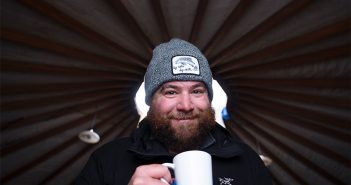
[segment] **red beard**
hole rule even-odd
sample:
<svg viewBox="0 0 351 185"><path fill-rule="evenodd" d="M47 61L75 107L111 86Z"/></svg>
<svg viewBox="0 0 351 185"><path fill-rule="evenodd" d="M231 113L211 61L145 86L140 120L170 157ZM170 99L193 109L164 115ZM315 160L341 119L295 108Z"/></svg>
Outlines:
<svg viewBox="0 0 351 185"><path fill-rule="evenodd" d="M209 108L202 112L197 113L191 112L187 113L179 112L175 114L171 114L165 115L158 112L156 108L150 107L147 118L151 123L152 132L157 139L162 143L163 143L168 150L175 153L179 153L184 151L191 150L199 149L200 146L210 130L213 129L216 123L215 118L214 109ZM185 124L171 123L175 119L190 119L191 121Z"/></svg>

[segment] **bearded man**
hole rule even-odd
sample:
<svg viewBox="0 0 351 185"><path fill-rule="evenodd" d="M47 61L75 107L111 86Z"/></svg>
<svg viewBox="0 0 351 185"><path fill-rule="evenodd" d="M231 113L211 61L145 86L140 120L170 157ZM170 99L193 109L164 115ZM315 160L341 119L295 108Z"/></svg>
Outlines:
<svg viewBox="0 0 351 185"><path fill-rule="evenodd" d="M213 96L212 83L212 74L207 60L197 47L183 40L173 38L170 42L161 44L154 49L152 58L145 75L145 98L146 104L150 105L150 109L145 119L140 122L139 127L132 133L131 137L114 140L103 146L93 153L77 179L75 184L106 185L165 185L164 180L171 184L172 176L167 167L160 164L170 162L175 155L182 152L192 150L204 150L212 156L213 185L223 185L223 179L229 179L230 185L261 185L272 184L268 171L259 157L249 146L231 136L227 130L215 122L214 112L210 105Z"/></svg>

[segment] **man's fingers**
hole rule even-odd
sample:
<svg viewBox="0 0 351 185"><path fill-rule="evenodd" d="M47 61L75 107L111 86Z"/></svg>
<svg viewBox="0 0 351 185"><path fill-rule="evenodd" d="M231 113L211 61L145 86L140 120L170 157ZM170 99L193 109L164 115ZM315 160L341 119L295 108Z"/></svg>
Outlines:
<svg viewBox="0 0 351 185"><path fill-rule="evenodd" d="M160 184L165 185L165 183L161 181L161 178L165 180L169 183L171 182L171 175L167 167L164 166L160 164L153 164L149 165L143 165L138 167L133 175L131 180L129 184L131 185L151 184Z"/></svg>
<svg viewBox="0 0 351 185"><path fill-rule="evenodd" d="M140 166L136 169L136 173L143 175L145 175L156 178L159 178L169 176L167 177L171 178L170 172L169 172L168 168L160 164L149 164L151 165L146 165Z"/></svg>

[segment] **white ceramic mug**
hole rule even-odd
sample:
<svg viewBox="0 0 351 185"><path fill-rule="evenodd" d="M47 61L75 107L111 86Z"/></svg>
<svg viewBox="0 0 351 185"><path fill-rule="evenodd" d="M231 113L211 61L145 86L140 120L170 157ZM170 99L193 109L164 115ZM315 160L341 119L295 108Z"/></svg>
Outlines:
<svg viewBox="0 0 351 185"><path fill-rule="evenodd" d="M212 162L211 155L203 151L192 150L194 151L188 151L177 154L173 159L173 163L163 163L162 165L166 166L174 170L175 174L176 185L213 185L212 178Z"/></svg>

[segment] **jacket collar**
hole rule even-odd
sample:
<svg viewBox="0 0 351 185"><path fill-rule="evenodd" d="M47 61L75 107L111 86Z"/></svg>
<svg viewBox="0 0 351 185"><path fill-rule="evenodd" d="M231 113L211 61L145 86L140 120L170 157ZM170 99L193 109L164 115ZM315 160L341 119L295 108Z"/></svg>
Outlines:
<svg viewBox="0 0 351 185"><path fill-rule="evenodd" d="M150 123L145 119L139 124L140 126L131 134L132 143L129 148L129 152L130 151L134 152L143 158L151 158L164 156L165 157L172 157L175 155L168 152L167 148L154 137L151 133ZM207 152L213 156L224 158L230 158L238 155L242 153L242 149L233 139L230 135L228 131L218 124L217 123L215 127L210 133L209 131L208 135L200 148L200 149Z"/></svg>

